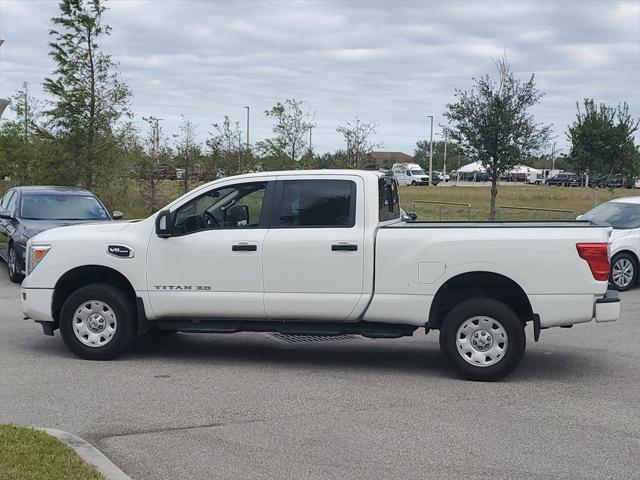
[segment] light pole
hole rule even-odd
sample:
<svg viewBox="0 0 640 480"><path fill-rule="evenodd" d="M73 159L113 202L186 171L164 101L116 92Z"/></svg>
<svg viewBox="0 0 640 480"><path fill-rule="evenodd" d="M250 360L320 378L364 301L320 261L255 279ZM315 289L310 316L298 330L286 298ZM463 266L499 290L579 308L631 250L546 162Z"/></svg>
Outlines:
<svg viewBox="0 0 640 480"><path fill-rule="evenodd" d="M445 181L447 170L447 146L448 136L448 132L445 128L445 140L444 149L443 170L443 182Z"/></svg>
<svg viewBox="0 0 640 480"><path fill-rule="evenodd" d="M249 128L250 109L249 105L244 107L247 111L246 124L246 146L248 150L250 147Z"/></svg>
<svg viewBox="0 0 640 480"><path fill-rule="evenodd" d="M429 160L429 171L428 186L432 186L433 163L433 115L429 115L426 117L430 119L430 137Z"/></svg>

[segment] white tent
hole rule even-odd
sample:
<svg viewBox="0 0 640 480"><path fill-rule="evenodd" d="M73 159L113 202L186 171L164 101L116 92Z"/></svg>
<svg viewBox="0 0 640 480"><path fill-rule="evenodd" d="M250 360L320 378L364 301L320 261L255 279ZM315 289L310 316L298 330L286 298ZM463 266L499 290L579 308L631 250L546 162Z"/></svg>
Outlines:
<svg viewBox="0 0 640 480"><path fill-rule="evenodd" d="M462 166L455 171L460 174L463 173L486 172L486 170L484 166L483 166L481 162L473 162Z"/></svg>
<svg viewBox="0 0 640 480"><path fill-rule="evenodd" d="M514 167L507 173L512 174L527 174L527 175L531 173L542 173L542 171L534 168L523 165L518 165Z"/></svg>

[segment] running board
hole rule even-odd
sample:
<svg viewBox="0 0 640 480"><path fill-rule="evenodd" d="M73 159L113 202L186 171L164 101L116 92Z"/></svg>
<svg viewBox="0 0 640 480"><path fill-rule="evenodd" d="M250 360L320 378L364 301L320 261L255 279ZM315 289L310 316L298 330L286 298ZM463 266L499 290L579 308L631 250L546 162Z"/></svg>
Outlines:
<svg viewBox="0 0 640 480"><path fill-rule="evenodd" d="M348 334L355 334L370 338L397 338L405 336L411 336L418 327L413 325L376 323L363 321L351 323L343 322L312 322L245 320L176 319L163 319L155 321L148 321L146 326L161 330L166 330L193 333L223 333L258 332L279 333L289 335L305 335L334 336Z"/></svg>

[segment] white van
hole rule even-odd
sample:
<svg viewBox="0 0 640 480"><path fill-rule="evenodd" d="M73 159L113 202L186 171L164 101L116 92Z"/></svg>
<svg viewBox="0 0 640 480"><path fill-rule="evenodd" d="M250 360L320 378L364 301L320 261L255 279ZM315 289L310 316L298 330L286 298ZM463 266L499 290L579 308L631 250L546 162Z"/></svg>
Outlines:
<svg viewBox="0 0 640 480"><path fill-rule="evenodd" d="M527 183L531 184L542 185L545 183L545 179L544 174L543 172L532 172L528 174L527 179Z"/></svg>
<svg viewBox="0 0 640 480"><path fill-rule="evenodd" d="M400 186L405 186L428 185L428 173L425 173L420 165L412 163L396 163L392 168L393 176ZM434 178L432 182L433 185L437 185L439 181L434 174Z"/></svg>

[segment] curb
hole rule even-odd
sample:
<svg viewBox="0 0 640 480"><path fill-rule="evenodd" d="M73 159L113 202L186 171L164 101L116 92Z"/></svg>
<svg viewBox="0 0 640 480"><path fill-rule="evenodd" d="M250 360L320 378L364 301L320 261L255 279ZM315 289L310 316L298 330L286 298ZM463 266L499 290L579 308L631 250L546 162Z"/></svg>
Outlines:
<svg viewBox="0 0 640 480"><path fill-rule="evenodd" d="M123 472L106 457L106 456L93 446L81 438L67 432L55 429L36 427L39 430L43 431L69 446L78 454L78 456L88 464L92 466L108 480L130 480L132 479Z"/></svg>

